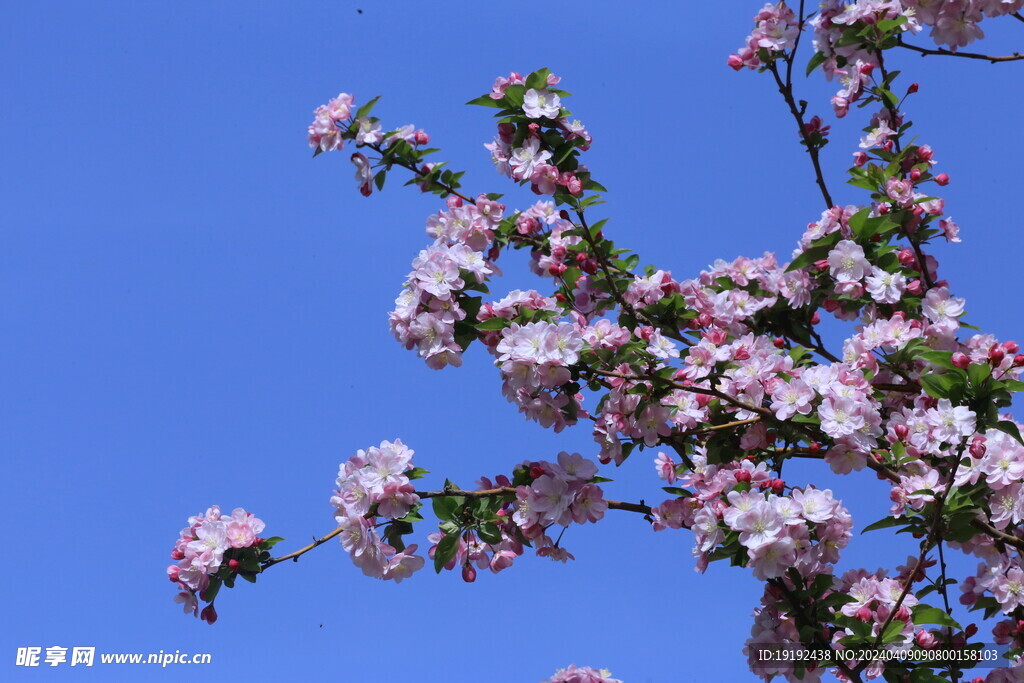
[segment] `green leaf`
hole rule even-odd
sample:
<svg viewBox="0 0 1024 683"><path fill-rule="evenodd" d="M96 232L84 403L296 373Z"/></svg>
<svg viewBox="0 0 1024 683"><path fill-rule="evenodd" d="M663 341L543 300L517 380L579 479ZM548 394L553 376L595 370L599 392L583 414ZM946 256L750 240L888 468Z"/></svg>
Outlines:
<svg viewBox="0 0 1024 683"><path fill-rule="evenodd" d="M526 88L539 90L547 87L547 80L550 72L547 68L543 68L530 74L526 79Z"/></svg>
<svg viewBox="0 0 1024 683"><path fill-rule="evenodd" d="M942 375L930 374L923 375L920 379L922 387L930 396L937 398L951 398L963 387L963 377L957 374L951 373Z"/></svg>
<svg viewBox="0 0 1024 683"><path fill-rule="evenodd" d="M809 61L806 71L806 75L810 75L816 68L825 62L827 58L825 54L821 52L816 52Z"/></svg>
<svg viewBox="0 0 1024 683"><path fill-rule="evenodd" d="M790 272L804 268L820 260L825 259L834 246L830 243L810 247L794 259L786 269L786 272Z"/></svg>
<svg viewBox="0 0 1024 683"><path fill-rule="evenodd" d="M918 604L911 608L914 625L925 624L933 624L960 629L960 625L950 616L946 612L939 608L922 604Z"/></svg>
<svg viewBox="0 0 1024 683"><path fill-rule="evenodd" d="M1016 380L1005 380L1000 384L1007 390L1013 392L1024 391L1024 381Z"/></svg>
<svg viewBox="0 0 1024 683"><path fill-rule="evenodd" d="M495 545L500 544L502 540L502 535L498 526L491 522L487 522L480 525L477 530L477 533L481 540L488 544Z"/></svg>
<svg viewBox="0 0 1024 683"><path fill-rule="evenodd" d="M432 508L435 515L440 521L449 521L453 518L453 513L457 506L454 503L454 497L448 496L432 498Z"/></svg>
<svg viewBox="0 0 1024 683"><path fill-rule="evenodd" d="M357 111L355 115L354 119L358 119L370 113L373 108L380 98L380 95L372 99L360 107Z"/></svg>
<svg viewBox="0 0 1024 683"><path fill-rule="evenodd" d="M984 364L973 364L969 366L967 370L970 383L973 387L980 387L991 375L991 366L986 363Z"/></svg>
<svg viewBox="0 0 1024 683"><path fill-rule="evenodd" d="M283 537L275 536L263 540L263 541L259 546L264 549L269 549L281 541L285 540Z"/></svg>
<svg viewBox="0 0 1024 683"><path fill-rule="evenodd" d="M522 106L526 89L522 84L515 84L507 87L505 91L505 95L504 100L515 108L519 108Z"/></svg>
<svg viewBox="0 0 1024 683"><path fill-rule="evenodd" d="M948 351L929 351L916 356L920 359L937 366L952 370L957 367L951 362L952 352Z"/></svg>
<svg viewBox="0 0 1024 683"><path fill-rule="evenodd" d="M382 190L384 186L386 177L386 170L381 170L375 175L374 180L376 186L378 190Z"/></svg>
<svg viewBox="0 0 1024 683"><path fill-rule="evenodd" d="M861 532L862 534L871 531L905 524L907 520L902 518L886 517L865 527Z"/></svg>
<svg viewBox="0 0 1024 683"><path fill-rule="evenodd" d="M439 541L435 550L434 565L436 573L440 573L449 560L453 558L458 550L460 534L450 534L445 536Z"/></svg>
<svg viewBox="0 0 1024 683"><path fill-rule="evenodd" d="M504 329L512 324L512 321L499 317L495 317L476 324L476 328L481 331L495 331Z"/></svg>
<svg viewBox="0 0 1024 683"><path fill-rule="evenodd" d="M421 467L416 467L412 469L405 472L405 475L411 480L415 480L423 478L427 474L429 474L429 471Z"/></svg>
<svg viewBox="0 0 1024 683"><path fill-rule="evenodd" d="M490 97L490 95L483 95L467 102L466 105L472 105L496 108L503 108L504 106L501 99L496 100Z"/></svg>
<svg viewBox="0 0 1024 683"><path fill-rule="evenodd" d="M205 590L201 592L201 598L207 602L213 602L221 587L222 583L221 579L215 576L211 576L209 580L209 585Z"/></svg>
<svg viewBox="0 0 1024 683"><path fill-rule="evenodd" d="M1015 438L1019 442L1024 446L1024 441L1018 428L1014 422L1006 420L1002 420L991 425L993 428L1003 432Z"/></svg>
<svg viewBox="0 0 1024 683"><path fill-rule="evenodd" d="M882 636L882 644L889 644L894 642L901 637L901 634L907 624L895 618L886 628Z"/></svg>

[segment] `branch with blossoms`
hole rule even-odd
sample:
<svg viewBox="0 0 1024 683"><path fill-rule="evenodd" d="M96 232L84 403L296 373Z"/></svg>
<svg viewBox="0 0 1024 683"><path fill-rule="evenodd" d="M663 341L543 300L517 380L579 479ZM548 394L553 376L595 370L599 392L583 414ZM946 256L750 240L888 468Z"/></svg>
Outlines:
<svg viewBox="0 0 1024 683"><path fill-rule="evenodd" d="M471 104L495 110L497 136L485 145L499 174L540 198L515 209L501 194L464 191L463 174L436 160L429 134L410 125L387 131L373 114L377 99L357 107L353 96L344 93L317 109L307 135L315 156L349 147L360 194L380 192L393 172L444 203L425 223L430 243L417 255L388 320L397 341L435 369L461 365L474 342L492 356L503 394L525 418L557 432L585 424L594 436L596 461L565 451L552 460L528 460L470 490L447 481L438 490L419 490L414 483L427 475L400 439L358 452L340 466L333 498L336 529L302 548L274 558L261 521L239 508L228 519L216 507L191 519L179 538L168 573L186 610L213 623L217 592L336 539L366 576L401 582L431 562L436 572L458 571L465 582L508 569L531 547L537 556L568 562L567 533L574 524L598 523L609 509L641 513L656 531L689 529L699 572L720 559L750 571L766 585L745 650L751 670L763 679L816 680L828 669L843 681L960 681L976 663L978 624L960 624L950 603L947 549L972 554L981 561L977 574L960 580L960 604L994 625L992 639L1007 647L1007 660L984 680L1013 680L1024 668L1024 449L1019 426L1006 411L1023 387L1024 356L1015 342L964 332L966 303L939 274L934 242L958 243L959 231L939 194L951 178L935 171L936 152L910 137L906 107L920 86L897 86L901 73L892 67L906 36L928 27L944 55L979 39L981 19L1017 14L1024 0L962 0L934 3L905 0L826 1L813 12L770 3L756 14L754 30L728 65L771 74L794 121L826 209L804 231L788 264L772 254L717 262L692 279L678 279L609 240L606 220L592 217L606 191L581 160L595 140L565 106L569 95L548 69L503 77ZM815 459L839 474L873 471L893 503L887 516L862 530L893 529L919 540L918 552L895 570L837 569L855 522L834 491L784 479L784 463L791 458ZM806 74L819 70L842 85L830 102L836 119L870 107L846 182L867 193L863 205L835 206L820 159L833 131L796 93L794 75L803 32L813 34ZM602 470L650 448L666 500L655 505L608 500ZM490 288L505 249L528 249L540 287L491 297ZM825 315L856 323L838 351L830 351L817 328ZM428 509L437 520L424 555L411 540ZM608 681L610 674L572 667L551 681Z"/></svg>

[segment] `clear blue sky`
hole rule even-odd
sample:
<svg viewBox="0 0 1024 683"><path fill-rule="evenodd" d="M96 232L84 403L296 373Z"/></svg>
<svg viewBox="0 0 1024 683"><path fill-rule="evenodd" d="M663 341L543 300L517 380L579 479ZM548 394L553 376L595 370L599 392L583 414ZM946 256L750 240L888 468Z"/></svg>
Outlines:
<svg viewBox="0 0 1024 683"><path fill-rule="evenodd" d="M422 225L439 201L393 183L382 196L359 198L345 154L310 159L304 135L313 108L340 91L384 96L376 113L395 126L410 122L427 129L473 191L501 191L531 202L492 171L483 145L493 134L489 112L461 104L487 90L496 75L549 66L576 95L568 104L596 137L586 161L610 191L608 235L680 277L692 276L716 258L774 250L786 257L821 203L787 113L768 77L729 71L724 59L740 45L761 2L512 4L379 2L138 2L13 3L5 10L0 49L0 450L5 464L3 505L8 522L0 649L4 680L57 677L79 680L272 680L330 675L341 681L535 682L570 662L608 667L627 682L751 680L740 654L761 589L747 572L720 564L696 576L687 532L653 533L639 517L622 513L565 535L576 561L568 566L525 556L509 571L464 585L457 575L424 572L398 586L364 578L334 543L220 596L213 628L180 613L164 573L173 539L187 517L214 503L255 511L290 550L333 528L329 498L338 464L359 448L398 436L415 448L417 464L466 486L526 458L550 458L563 449L595 454L588 432L552 434L521 418L504 399L486 353L474 348L463 369L434 372L391 340L385 318L414 254L427 242ZM937 249L943 274L968 301L969 321L1008 340L1024 332L1019 265L1024 242L1019 206L1024 64L991 65L906 54L897 65L923 85L908 111L953 182L945 191L947 210L963 227L963 245ZM93 645L104 652L210 651L214 664L205 667L14 670L15 649L34 645ZM863 526L886 514L888 488L865 475L826 478ZM824 162L838 201L862 201L861 193L840 183L864 121L855 113L835 125ZM661 501L649 451L609 474L608 497ZM880 533L856 538L841 567L901 563L914 547ZM988 49L1003 53L1024 47L1024 29L1014 21L985 21ZM816 77L799 85L812 113L828 114L829 86ZM820 465L789 469L789 481L821 481ZM509 288L532 283L507 260Z"/></svg>

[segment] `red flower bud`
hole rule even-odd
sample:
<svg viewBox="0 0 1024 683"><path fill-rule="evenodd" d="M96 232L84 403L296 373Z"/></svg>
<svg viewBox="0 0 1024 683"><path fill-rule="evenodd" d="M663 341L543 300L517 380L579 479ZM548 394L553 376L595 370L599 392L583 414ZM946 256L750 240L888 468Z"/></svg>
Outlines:
<svg viewBox="0 0 1024 683"><path fill-rule="evenodd" d="M916 183L920 178L922 174L920 169L916 168L912 168L909 174L909 178L911 181Z"/></svg>
<svg viewBox="0 0 1024 683"><path fill-rule="evenodd" d="M869 623L874 620L874 615L871 609L866 606L863 606L857 610L855 614L855 618L865 623Z"/></svg>
<svg viewBox="0 0 1024 683"><path fill-rule="evenodd" d="M907 94L916 94L919 90L919 83L915 82L909 85L907 90Z"/></svg>
<svg viewBox="0 0 1024 683"><path fill-rule="evenodd" d="M815 312L812 316L810 321L812 325L816 325L820 323L821 318L819 312L815 311Z"/></svg>
<svg viewBox="0 0 1024 683"><path fill-rule="evenodd" d="M977 634L978 630L979 630L977 625L973 623L968 624L964 630L965 635L969 638Z"/></svg>
<svg viewBox="0 0 1024 683"><path fill-rule="evenodd" d="M542 476L546 473L544 469L539 465L532 465L529 472L531 478L536 479Z"/></svg>
<svg viewBox="0 0 1024 683"><path fill-rule="evenodd" d="M941 173L935 177L936 183L941 186L945 186L949 184L949 176L945 173Z"/></svg>
<svg viewBox="0 0 1024 683"><path fill-rule="evenodd" d="M1003 350L1009 355L1016 354L1020 348L1018 343L1014 341L1007 341L1002 344Z"/></svg>
<svg viewBox="0 0 1024 683"><path fill-rule="evenodd" d="M184 553L178 550L176 550L171 552L171 559L178 561L184 559L185 556Z"/></svg>
<svg viewBox="0 0 1024 683"><path fill-rule="evenodd" d="M894 433L898 440L902 442L906 440L909 435L909 427L905 424L896 424L894 427Z"/></svg>
<svg viewBox="0 0 1024 683"><path fill-rule="evenodd" d="M750 471L745 469L740 469L735 472L735 478L738 483L750 483L752 476Z"/></svg>
<svg viewBox="0 0 1024 683"><path fill-rule="evenodd" d="M785 339L781 337L776 337L773 341L774 346L778 349L781 349L785 347Z"/></svg>
<svg viewBox="0 0 1024 683"><path fill-rule="evenodd" d="M549 274L555 277L561 276L568 268L563 264L559 263L551 265L548 269Z"/></svg>
<svg viewBox="0 0 1024 683"><path fill-rule="evenodd" d="M240 564L237 560L231 559L228 563L228 568L232 571L238 571Z"/></svg>
<svg viewBox="0 0 1024 683"><path fill-rule="evenodd" d="M970 359L967 355L963 353L958 351L953 354L951 360L954 366L961 369L967 369L971 363Z"/></svg>
<svg viewBox="0 0 1024 683"><path fill-rule="evenodd" d="M1024 366L1024 354L1016 354L1013 360L1013 365L1016 367Z"/></svg>
<svg viewBox="0 0 1024 683"><path fill-rule="evenodd" d="M204 621L211 625L216 622L218 616L213 604L210 604L205 607L200 614L200 618Z"/></svg>
<svg viewBox="0 0 1024 683"><path fill-rule="evenodd" d="M468 563L463 566L462 571L462 579L467 583L471 583L475 582L477 574L475 567Z"/></svg>
<svg viewBox="0 0 1024 683"><path fill-rule="evenodd" d="M777 494L781 494L784 490L785 486L785 482L781 479L778 478L771 481L771 490Z"/></svg>
<svg viewBox="0 0 1024 683"><path fill-rule="evenodd" d="M993 347L989 350L988 359L991 365L995 366L999 366L1005 357L1005 353L1001 347L997 345L993 345Z"/></svg>

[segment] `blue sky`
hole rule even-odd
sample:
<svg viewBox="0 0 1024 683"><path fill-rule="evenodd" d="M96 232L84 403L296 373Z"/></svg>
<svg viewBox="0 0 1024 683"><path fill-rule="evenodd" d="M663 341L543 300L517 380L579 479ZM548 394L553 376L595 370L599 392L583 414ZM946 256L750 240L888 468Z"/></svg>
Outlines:
<svg viewBox="0 0 1024 683"><path fill-rule="evenodd" d="M474 348L462 369L434 372L391 340L385 318L439 201L392 182L383 195L360 198L345 154L310 159L304 133L314 107L341 91L384 96L375 113L394 126L410 122L427 130L472 191L509 192L509 203L533 201L495 174L481 145L494 135L489 112L461 104L487 90L496 75L549 66L575 96L568 104L596 137L586 161L609 192L607 234L682 279L720 258L790 250L821 204L787 113L769 78L725 68L761 3L659 3L643 11L629 4L350 2L222 2L21 3L6 9L0 53L4 101L0 109L0 451L8 465L3 506L10 524L0 642L5 679L157 680L184 674L195 680L332 676L345 681L535 682L570 662L608 667L627 682L751 680L740 654L761 589L746 572L719 564L696 576L687 532L653 533L636 515L610 514L601 525L572 528L564 540L577 559L568 566L526 556L507 572L466 585L455 575L422 573L398 586L365 579L334 543L220 596L213 628L181 614L163 572L176 534L187 517L214 503L255 511L288 551L333 528L329 498L337 466L357 449L399 436L417 451L416 464L462 484L567 450L595 454L588 432L552 434L524 421L504 399L486 353ZM963 245L937 248L942 273L967 300L970 322L1007 340L1019 335L1024 314L1018 266L1024 239L1019 211L1023 66L918 57L907 52L896 67L923 86L907 110L953 182L944 192L948 212L963 226ZM209 651L214 664L170 672L151 667L15 671L16 647L95 645L100 652ZM834 125L823 159L837 202L862 201L859 191L840 184L863 119L831 120L827 99L833 87L817 78L799 82L800 96ZM862 526L886 514L888 489L868 475L838 478L807 464L787 469L787 479L831 484ZM661 501L650 451L608 474L612 499ZM901 563L914 547L880 532L855 539L840 567ZM1024 45L1019 23L986 21L987 50L1006 53ZM514 258L504 261L509 288L531 284Z"/></svg>

